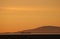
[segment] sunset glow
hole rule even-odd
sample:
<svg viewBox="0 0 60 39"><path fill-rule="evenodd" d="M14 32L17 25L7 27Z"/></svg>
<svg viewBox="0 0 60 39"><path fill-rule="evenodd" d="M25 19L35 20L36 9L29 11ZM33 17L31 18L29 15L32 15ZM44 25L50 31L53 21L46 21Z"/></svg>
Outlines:
<svg viewBox="0 0 60 39"><path fill-rule="evenodd" d="M59 26L60 28L60 3L59 2L60 0L0 0L0 32L15 32L29 29L36 28L41 26L45 26L48 25L46 26L50 25L55 26Z"/></svg>

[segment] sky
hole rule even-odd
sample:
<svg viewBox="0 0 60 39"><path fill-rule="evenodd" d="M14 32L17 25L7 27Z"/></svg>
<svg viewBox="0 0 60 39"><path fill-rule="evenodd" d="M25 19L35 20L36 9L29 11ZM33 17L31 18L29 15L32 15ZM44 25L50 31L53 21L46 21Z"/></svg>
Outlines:
<svg viewBox="0 0 60 39"><path fill-rule="evenodd" d="M51 25L54 26L59 26L60 28L60 0L0 0L0 32L15 32L29 29L37 28L38 27Z"/></svg>

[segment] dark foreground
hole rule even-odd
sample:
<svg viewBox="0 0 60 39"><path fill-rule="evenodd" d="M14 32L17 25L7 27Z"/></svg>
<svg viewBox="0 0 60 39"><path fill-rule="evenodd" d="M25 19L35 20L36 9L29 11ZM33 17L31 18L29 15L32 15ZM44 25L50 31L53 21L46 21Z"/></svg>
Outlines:
<svg viewBox="0 0 60 39"><path fill-rule="evenodd" d="M45 38L50 39L60 39L60 35L56 34L42 34L44 35L40 34L39 35L37 34L33 35L0 35L0 39L47 39Z"/></svg>
<svg viewBox="0 0 60 39"><path fill-rule="evenodd" d="M50 39L60 39L60 33L1 33L0 35L0 39L47 39L45 38Z"/></svg>

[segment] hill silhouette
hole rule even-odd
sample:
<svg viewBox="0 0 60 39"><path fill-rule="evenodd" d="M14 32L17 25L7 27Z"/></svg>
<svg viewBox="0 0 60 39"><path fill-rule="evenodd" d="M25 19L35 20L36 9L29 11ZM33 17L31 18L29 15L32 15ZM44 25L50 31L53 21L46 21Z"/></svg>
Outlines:
<svg viewBox="0 0 60 39"><path fill-rule="evenodd" d="M44 27L40 27L33 29L26 30L22 31L14 32L9 32L7 33L8 32L4 33L0 33L0 35L27 35L40 34L60 34L60 27L54 26L42 26Z"/></svg>
<svg viewBox="0 0 60 39"><path fill-rule="evenodd" d="M40 27L33 29L21 31L20 33L60 33L60 27L54 26L42 26L44 27Z"/></svg>

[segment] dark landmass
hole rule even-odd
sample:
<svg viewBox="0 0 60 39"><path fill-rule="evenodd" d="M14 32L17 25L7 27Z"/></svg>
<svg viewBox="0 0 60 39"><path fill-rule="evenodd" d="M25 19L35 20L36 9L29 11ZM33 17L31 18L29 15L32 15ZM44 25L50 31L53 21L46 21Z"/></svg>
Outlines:
<svg viewBox="0 0 60 39"><path fill-rule="evenodd" d="M23 34L27 35L40 34L60 34L60 27L54 26L42 26L44 27L40 27L33 29L32 29L21 31L9 33L0 33L0 35L25 35Z"/></svg>
<svg viewBox="0 0 60 39"><path fill-rule="evenodd" d="M33 29L21 31L20 33L60 33L60 27L54 26L42 26L44 27L40 27Z"/></svg>

